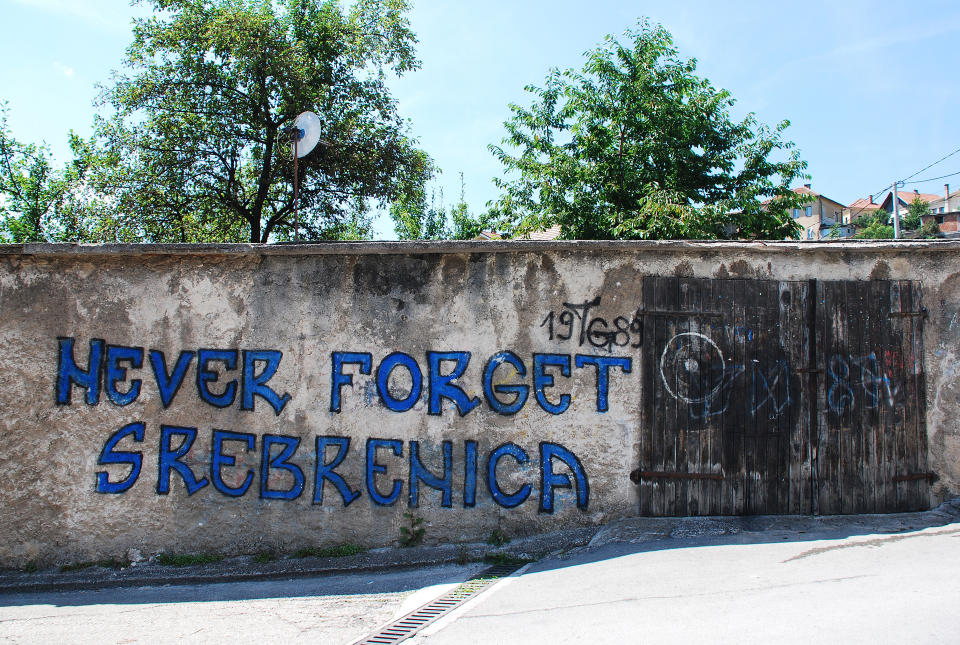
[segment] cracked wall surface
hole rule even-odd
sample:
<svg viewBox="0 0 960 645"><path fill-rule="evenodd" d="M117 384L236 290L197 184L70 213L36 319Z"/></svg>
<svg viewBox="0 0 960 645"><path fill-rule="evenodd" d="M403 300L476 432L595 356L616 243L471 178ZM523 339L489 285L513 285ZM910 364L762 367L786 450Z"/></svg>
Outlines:
<svg viewBox="0 0 960 645"><path fill-rule="evenodd" d="M636 321L645 276L779 280L912 280L921 283L925 308L923 371L931 505L960 493L960 244L950 242L857 244L729 243L485 242L155 246L9 245L0 247L0 503L0 565L12 566L121 557L132 547L148 553L247 553L350 542L372 547L399 543L412 518L422 518L426 542L483 540L496 530L510 536L602 522L639 513L639 491L629 475L641 465L642 335Z"/></svg>

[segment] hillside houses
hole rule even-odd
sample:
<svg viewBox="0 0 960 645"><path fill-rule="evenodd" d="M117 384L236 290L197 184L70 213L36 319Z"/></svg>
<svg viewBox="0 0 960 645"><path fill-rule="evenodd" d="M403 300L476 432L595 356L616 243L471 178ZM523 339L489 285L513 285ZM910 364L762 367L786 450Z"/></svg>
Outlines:
<svg viewBox="0 0 960 645"><path fill-rule="evenodd" d="M929 214L920 217L925 224L931 220L936 223L941 233L948 236L960 235L960 189L951 193L949 184L944 184L944 195L928 200Z"/></svg>

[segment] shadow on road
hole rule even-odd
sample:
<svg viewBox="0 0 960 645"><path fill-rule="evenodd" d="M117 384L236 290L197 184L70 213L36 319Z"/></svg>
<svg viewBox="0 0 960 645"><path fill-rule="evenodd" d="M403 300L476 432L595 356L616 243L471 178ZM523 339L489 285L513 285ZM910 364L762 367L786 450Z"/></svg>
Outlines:
<svg viewBox="0 0 960 645"><path fill-rule="evenodd" d="M909 533L944 526L943 532L960 533L960 497L930 511L884 515L820 516L691 517L683 518L629 518L610 522L597 530L587 545L554 552L544 557L542 537L519 539L497 550L514 557L540 557L527 572L555 570L645 552L713 546L825 541L836 541L858 536L884 535L880 540L918 538L931 533ZM75 576L69 590L57 590L54 583L51 590L19 592L9 586L0 591L0 607L32 605L72 606L107 604L152 604L330 596L345 596L409 592L429 586L460 582L486 568L486 564L476 562L464 565L451 563L374 571L336 572L283 578L219 581L179 576L172 570L168 581L152 581L149 586L119 586L112 580L107 588L93 576L80 589ZM809 557L828 550L872 545L877 539L837 545L817 545L796 557ZM245 575L255 576L257 564L249 563ZM447 547L436 547L438 553L451 551Z"/></svg>
<svg viewBox="0 0 960 645"><path fill-rule="evenodd" d="M31 605L75 606L106 604L145 604L234 601L327 596L347 596L377 594L391 594L414 591L427 586L455 583L466 579L488 566L480 562L466 565L453 564L383 571L356 572L345 574L337 573L308 577L223 582L179 583L159 586L118 587L80 589L0 594L0 607Z"/></svg>

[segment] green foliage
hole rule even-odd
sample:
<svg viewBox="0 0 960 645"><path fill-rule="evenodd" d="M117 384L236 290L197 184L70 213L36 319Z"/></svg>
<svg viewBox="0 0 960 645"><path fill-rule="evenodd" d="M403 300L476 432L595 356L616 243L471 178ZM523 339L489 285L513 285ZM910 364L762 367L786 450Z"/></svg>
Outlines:
<svg viewBox="0 0 960 645"><path fill-rule="evenodd" d="M904 230L916 230L920 228L922 223L921 216L929 214L929 203L917 196L909 206L907 214L902 217L901 222L901 228Z"/></svg>
<svg viewBox="0 0 960 645"><path fill-rule="evenodd" d="M846 226L839 220L831 227L827 237L829 239L843 239Z"/></svg>
<svg viewBox="0 0 960 645"><path fill-rule="evenodd" d="M278 559L278 555L276 553L269 551L262 551L257 553L253 557L253 561L259 564L263 564L268 563L274 561Z"/></svg>
<svg viewBox="0 0 960 645"><path fill-rule="evenodd" d="M855 232L852 238L859 239L894 239L894 227L889 224L890 218L890 214L883 210L879 209L862 213L854 220Z"/></svg>
<svg viewBox="0 0 960 645"><path fill-rule="evenodd" d="M923 239L932 239L940 237L940 229L934 218L931 218L923 224L918 233L917 237Z"/></svg>
<svg viewBox="0 0 960 645"><path fill-rule="evenodd" d="M435 195L431 194L429 204L426 199L426 188L421 187L410 194L402 197L391 205L390 214L394 221L396 234L400 240L439 240L443 239L468 240L476 238L488 223L484 217L474 217L471 213L465 197L465 186L462 172L460 176L461 186L459 201L448 210L444 207L442 190L440 194L440 205L437 207Z"/></svg>
<svg viewBox="0 0 960 645"><path fill-rule="evenodd" d="M4 101L0 106L0 242L26 243L37 242L84 241L87 236L86 208L80 196L82 183L86 173L86 142L70 132L70 144L75 156L75 161L59 169L54 167L51 154L47 147L21 143L14 138L8 128L7 120L8 106Z"/></svg>
<svg viewBox="0 0 960 645"><path fill-rule="evenodd" d="M447 239L450 235L447 225L447 215L442 203L442 192L441 194L441 206L437 207L435 195L432 193L428 204L426 197L425 190L421 188L410 195L405 196L391 204L390 215L393 219L395 224L395 231L399 240L436 240Z"/></svg>
<svg viewBox="0 0 960 645"><path fill-rule="evenodd" d="M789 124L786 120L772 128L758 122L752 112L739 122L732 119L729 111L734 102L727 90L719 90L695 74L696 60L681 60L670 35L663 27L642 21L638 31L626 31L626 44L608 36L603 44L587 54L583 70L551 71L543 87L526 86L535 99L529 108L511 105L513 117L505 123L507 133L502 146L489 146L512 178L495 180L503 195L491 205L490 215L507 234L518 235L560 224L562 239L758 238L775 239L798 236L800 228L788 213L805 199L789 189L792 182L803 177L806 164L782 134Z"/></svg>
<svg viewBox="0 0 960 645"><path fill-rule="evenodd" d="M884 216L878 216L874 221L864 228L858 231L853 237L857 239L894 239L894 227L884 223L885 215L885 211L879 211Z"/></svg>
<svg viewBox="0 0 960 645"><path fill-rule="evenodd" d="M495 546L502 546L509 543L510 539L506 535L501 529L498 528L493 530L487 538L486 543Z"/></svg>
<svg viewBox="0 0 960 645"><path fill-rule="evenodd" d="M390 203L420 188L433 171L427 154L417 148L387 86L388 77L402 75L420 66L413 49L416 39L408 25L409 0L355 0L344 7L336 0L144 0L157 11L152 17L134 21L134 40L127 50L124 70L100 100L116 109L111 118L98 120L97 135L101 148L94 175L95 188L112 207L101 227L104 236L119 240L195 242L285 240L294 238L293 159L285 129L301 111L315 111L324 125L318 148L299 162L301 237L308 240L369 238L373 205Z"/></svg>
<svg viewBox="0 0 960 645"><path fill-rule="evenodd" d="M882 212L886 217L885 211L879 210L873 210L862 213L856 217L853 223L856 229L862 229L867 227L874 223Z"/></svg>
<svg viewBox="0 0 960 645"><path fill-rule="evenodd" d="M423 542L425 535L425 528L423 525L424 521L421 517L416 516L409 512L405 512L403 516L407 521L409 525L400 527L400 545L403 547L411 547L419 545Z"/></svg>
<svg viewBox="0 0 960 645"><path fill-rule="evenodd" d="M212 554L171 554L161 553L156 556L155 560L159 565L180 567L209 564L215 563L223 560L223 556Z"/></svg>
<svg viewBox="0 0 960 645"><path fill-rule="evenodd" d="M452 225L450 232L450 239L457 240L472 240L491 225L486 214L478 216L472 215L466 202L464 177L460 172L460 179L461 185L459 201L450 209L450 218Z"/></svg>
<svg viewBox="0 0 960 645"><path fill-rule="evenodd" d="M531 559L515 556L502 552L493 552L484 555L483 560L485 563L495 565L522 565L535 561Z"/></svg>
<svg viewBox="0 0 960 645"><path fill-rule="evenodd" d="M298 558L313 557L321 558L328 557L346 557L361 554L367 550L359 545L349 543L345 543L331 547L308 547L295 552L294 557Z"/></svg>

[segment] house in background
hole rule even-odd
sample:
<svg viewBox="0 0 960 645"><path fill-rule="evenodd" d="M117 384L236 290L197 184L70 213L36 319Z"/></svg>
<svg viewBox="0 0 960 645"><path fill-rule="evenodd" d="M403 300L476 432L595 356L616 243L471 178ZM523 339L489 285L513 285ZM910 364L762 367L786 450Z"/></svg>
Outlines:
<svg viewBox="0 0 960 645"><path fill-rule="evenodd" d="M944 184L944 195L928 201L929 214L922 216L921 220L925 224L932 219L938 226L940 232L951 237L960 235L960 189L951 194L949 184Z"/></svg>
<svg viewBox="0 0 960 645"><path fill-rule="evenodd" d="M558 224L545 229L536 231L532 231L518 238L524 240L533 240L546 241L558 239L560 234L561 226Z"/></svg>
<svg viewBox="0 0 960 645"><path fill-rule="evenodd" d="M548 241L558 239L560 234L560 224L544 229L529 232L521 236L510 239L517 240ZM484 230L479 233L476 237L472 238L475 241L484 241L503 240L504 238L496 232Z"/></svg>
<svg viewBox="0 0 960 645"><path fill-rule="evenodd" d="M902 218L913 201L918 198L929 203L938 199L939 195L924 193L914 190L913 192L905 191L898 191L897 195L900 208L900 214ZM893 192L890 191L881 203L881 208L889 214L893 215Z"/></svg>
<svg viewBox="0 0 960 645"><path fill-rule="evenodd" d="M470 241L492 241L504 239L497 233L492 231L484 230L477 235Z"/></svg>
<svg viewBox="0 0 960 645"><path fill-rule="evenodd" d="M854 224L859 217L864 216L875 216L881 209L881 204L875 202L872 194L867 197L858 199L842 210L841 219L842 225L845 232L844 237L852 237L856 231Z"/></svg>
<svg viewBox="0 0 960 645"><path fill-rule="evenodd" d="M845 207L840 203L812 190L811 184L805 184L804 186L792 189L795 193L808 197L803 206L792 210L791 215L803 228L801 235L801 240L820 240L828 237L832 228L838 223L843 224L842 215ZM847 237L852 234L852 227L843 226L841 231L842 237Z"/></svg>
<svg viewBox="0 0 960 645"><path fill-rule="evenodd" d="M960 211L960 190L950 193L950 184L944 184L944 191L943 196L928 201L931 214L942 214Z"/></svg>

